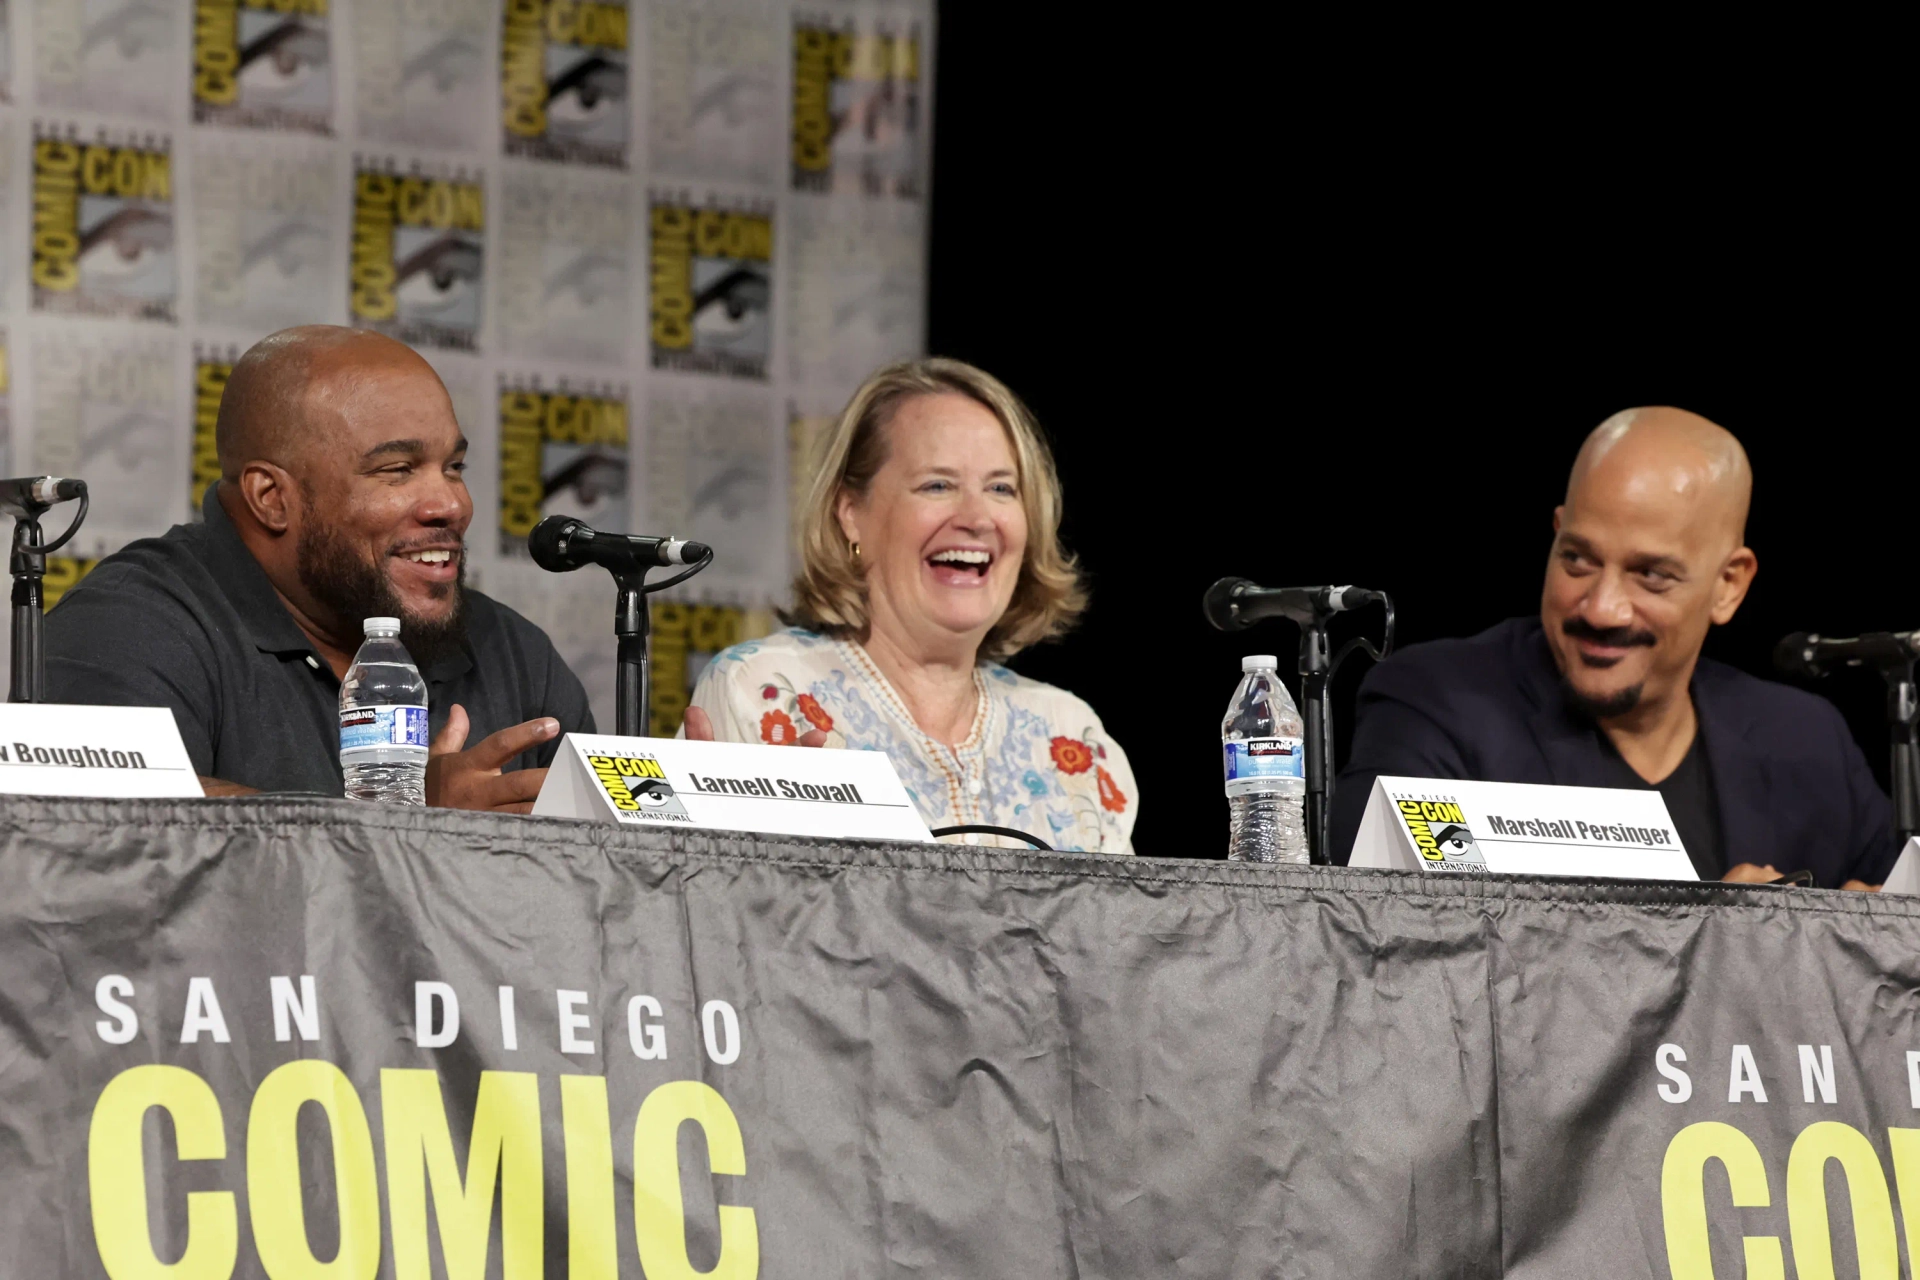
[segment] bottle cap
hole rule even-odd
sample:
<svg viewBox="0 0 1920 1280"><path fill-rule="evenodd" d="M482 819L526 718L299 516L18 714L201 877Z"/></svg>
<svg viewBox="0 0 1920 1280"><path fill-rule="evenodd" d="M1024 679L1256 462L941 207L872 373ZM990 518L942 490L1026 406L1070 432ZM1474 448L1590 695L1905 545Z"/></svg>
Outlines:
<svg viewBox="0 0 1920 1280"><path fill-rule="evenodd" d="M1242 669L1243 673L1261 669L1270 669L1277 670L1278 660L1275 655L1260 654L1244 656L1242 660Z"/></svg>
<svg viewBox="0 0 1920 1280"><path fill-rule="evenodd" d="M372 635L378 632L388 632L397 633L400 629L400 619L393 617L367 617L363 623L363 635Z"/></svg>

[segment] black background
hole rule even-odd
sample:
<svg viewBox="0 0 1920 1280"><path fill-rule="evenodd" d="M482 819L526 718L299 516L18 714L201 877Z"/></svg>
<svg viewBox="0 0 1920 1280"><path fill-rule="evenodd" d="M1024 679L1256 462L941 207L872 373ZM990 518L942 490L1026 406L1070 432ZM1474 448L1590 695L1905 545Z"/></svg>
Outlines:
<svg viewBox="0 0 1920 1280"><path fill-rule="evenodd" d="M1094 606L1076 633L1013 664L1085 696L1129 753L1143 791L1135 849L1156 856L1225 856L1217 729L1243 653L1275 651L1291 671L1298 633L1286 622L1228 637L1206 626L1198 604L1209 582L1230 573L1275 586L1351 582L1392 593L1403 643L1470 633L1537 608L1554 508L1579 441L1607 414L1636 404L1675 403L1722 422L1746 443L1758 477L1749 537L1761 569L1742 613L1710 638L1706 653L1762 675L1782 634L1920 628L1915 547L1912 264L1887 113L1870 68L1823 60L1810 33L1783 32L1773 59L1665 46L1657 33L1620 65L1579 67L1556 56L1387 61L1248 28L1203 58L1178 57L1179 25L1103 24L1084 11L959 2L941 7L937 55L929 347L996 372L1029 402L1053 440L1067 493L1065 535L1092 579ZM1824 681L1885 784L1884 696L1878 677L1856 670ZM1335 684L1342 754L1364 658L1352 659Z"/></svg>

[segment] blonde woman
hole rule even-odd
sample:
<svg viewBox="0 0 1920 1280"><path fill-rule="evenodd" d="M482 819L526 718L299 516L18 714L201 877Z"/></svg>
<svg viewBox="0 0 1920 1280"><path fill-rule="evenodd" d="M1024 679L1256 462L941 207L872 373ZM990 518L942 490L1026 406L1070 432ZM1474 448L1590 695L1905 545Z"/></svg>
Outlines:
<svg viewBox="0 0 1920 1280"><path fill-rule="evenodd" d="M717 654L694 690L684 729L688 737L885 750L930 827L985 823L1030 832L1058 849L1129 854L1139 794L1125 755L1084 700L1062 689L1016 675L998 661L1067 630L1085 608L1086 593L1075 565L1058 540L1062 496L1050 454L1029 411L1001 381L959 360L927 359L894 364L872 375L852 398L829 438L802 517L802 564L786 629Z"/></svg>

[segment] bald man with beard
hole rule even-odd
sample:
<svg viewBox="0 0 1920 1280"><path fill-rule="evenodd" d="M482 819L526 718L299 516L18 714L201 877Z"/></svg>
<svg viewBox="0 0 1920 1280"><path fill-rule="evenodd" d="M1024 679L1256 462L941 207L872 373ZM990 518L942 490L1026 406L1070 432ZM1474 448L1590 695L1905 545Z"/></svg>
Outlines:
<svg viewBox="0 0 1920 1280"><path fill-rule="evenodd" d="M215 425L221 479L207 490L199 524L183 525L107 557L47 615L48 691L55 702L170 707L207 793L296 792L341 796L337 699L369 617L399 617L402 640L427 682L431 744L426 790L429 805L528 812L563 733L594 730L586 694L542 631L513 611L464 585L465 535L474 513L464 474L467 444L441 380L418 354L389 337L317 324L286 330L260 341L234 364Z"/></svg>
<svg viewBox="0 0 1920 1280"><path fill-rule="evenodd" d="M1590 433L1574 464L1564 503L1554 511L1554 536L1538 618L1514 619L1472 638L1410 646L1370 672L1359 692L1353 754L1338 780L1332 814L1333 846L1343 863L1349 855L1375 779L1378 775L1659 790L1700 877L1755 883L1804 869L1823 887L1870 888L1882 884L1897 854L1889 805L1836 709L1813 694L1750 676L1700 656L1708 630L1732 620L1753 581L1758 559L1743 542L1753 480L1745 450L1724 428L1685 410L1656 406L1617 413Z"/></svg>

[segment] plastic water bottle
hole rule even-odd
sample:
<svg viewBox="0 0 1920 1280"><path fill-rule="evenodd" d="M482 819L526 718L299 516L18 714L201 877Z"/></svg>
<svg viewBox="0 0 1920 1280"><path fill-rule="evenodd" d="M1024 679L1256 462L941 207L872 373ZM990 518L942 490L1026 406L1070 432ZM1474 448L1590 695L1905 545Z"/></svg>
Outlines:
<svg viewBox="0 0 1920 1280"><path fill-rule="evenodd" d="M1310 861L1304 816L1305 794L1303 724L1291 696L1278 676L1276 656L1254 655L1242 659L1243 676L1235 691L1222 726L1225 787L1230 813L1230 861L1305 863Z"/></svg>
<svg viewBox="0 0 1920 1280"><path fill-rule="evenodd" d="M390 617L373 617L363 621L364 640L340 688L340 756L347 798L407 805L425 804L425 774L429 751L427 689L420 673L399 639L400 620Z"/></svg>

